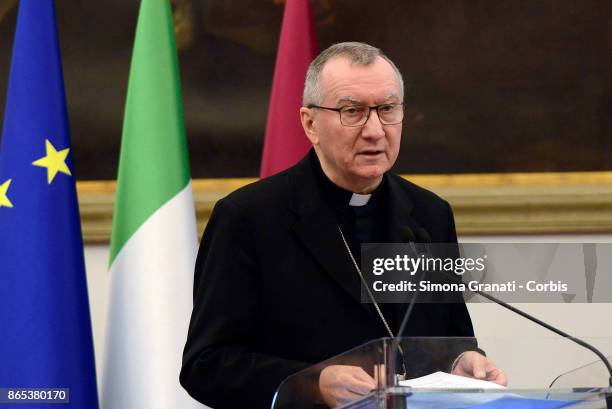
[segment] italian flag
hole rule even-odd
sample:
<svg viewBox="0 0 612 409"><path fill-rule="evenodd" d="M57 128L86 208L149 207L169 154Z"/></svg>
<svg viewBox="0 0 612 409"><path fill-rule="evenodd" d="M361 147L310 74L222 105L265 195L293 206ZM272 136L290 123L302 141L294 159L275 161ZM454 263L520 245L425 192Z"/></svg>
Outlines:
<svg viewBox="0 0 612 409"><path fill-rule="evenodd" d="M171 9L167 0L142 0L140 8L130 73L124 121L110 251L110 298L102 391L102 406L109 409L193 408L204 407L188 396L179 383L182 350L185 342L192 305L193 272L197 248L197 235L186 140L179 73Z"/></svg>

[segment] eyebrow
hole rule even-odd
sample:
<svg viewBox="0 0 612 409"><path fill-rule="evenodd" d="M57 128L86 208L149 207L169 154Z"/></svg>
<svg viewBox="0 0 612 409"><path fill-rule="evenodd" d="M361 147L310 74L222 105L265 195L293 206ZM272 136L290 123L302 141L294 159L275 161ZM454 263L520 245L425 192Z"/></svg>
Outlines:
<svg viewBox="0 0 612 409"><path fill-rule="evenodd" d="M399 95L396 91L389 93L386 97L379 101L383 102L386 101L395 97L399 99Z"/></svg>
<svg viewBox="0 0 612 409"><path fill-rule="evenodd" d="M337 105L341 103L342 102L350 102L355 103L362 104L362 101L352 96L343 96L337 99Z"/></svg>
<svg viewBox="0 0 612 409"><path fill-rule="evenodd" d="M364 103L360 100L354 97L349 95L350 96L343 96L337 99L337 105L338 105L343 102L349 102L358 104L362 104ZM391 92L383 98L378 101L380 103L387 101L390 99L395 97L399 99L399 96L397 92Z"/></svg>

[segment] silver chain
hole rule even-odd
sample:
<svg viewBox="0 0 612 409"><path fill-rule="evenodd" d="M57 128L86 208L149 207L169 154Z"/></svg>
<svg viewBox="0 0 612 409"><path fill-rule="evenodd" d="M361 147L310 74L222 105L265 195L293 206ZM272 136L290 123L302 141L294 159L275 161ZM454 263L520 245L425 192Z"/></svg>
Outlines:
<svg viewBox="0 0 612 409"><path fill-rule="evenodd" d="M364 287L379 316L391 338L396 338L383 314L368 285L364 278L361 270L357 263L340 226L338 225L338 229L340 233L343 243L348 253ZM405 378L407 372L405 367L403 349L402 351L401 345L398 345L398 349L402 357L403 377Z"/></svg>

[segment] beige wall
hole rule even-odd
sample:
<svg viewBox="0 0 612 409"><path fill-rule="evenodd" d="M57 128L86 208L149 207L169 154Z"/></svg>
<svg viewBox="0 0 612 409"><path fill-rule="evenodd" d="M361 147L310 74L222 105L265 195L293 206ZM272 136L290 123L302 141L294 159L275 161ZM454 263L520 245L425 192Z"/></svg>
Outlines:
<svg viewBox="0 0 612 409"><path fill-rule="evenodd" d="M590 352L582 350L568 341L560 339L542 328L495 305L489 304L468 304L476 332L482 346L493 359L510 374L511 386L522 387L530 385L544 386L551 373L556 373L596 359ZM608 337L612 340L612 304L522 304L517 306L545 321L579 337ZM104 360L105 335L108 292L108 245L87 245L85 253L98 377L100 383ZM552 236L471 236L459 239L468 242L612 242L612 235L582 235ZM595 338L594 342L603 348L605 354L612 354L612 342ZM548 337L548 341L539 341L539 345L534 347L534 338Z"/></svg>

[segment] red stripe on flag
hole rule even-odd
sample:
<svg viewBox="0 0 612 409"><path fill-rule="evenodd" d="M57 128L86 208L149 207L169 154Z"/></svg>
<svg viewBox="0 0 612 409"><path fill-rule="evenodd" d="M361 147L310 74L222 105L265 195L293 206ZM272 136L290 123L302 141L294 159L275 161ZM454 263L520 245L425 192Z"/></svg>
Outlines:
<svg viewBox="0 0 612 409"><path fill-rule="evenodd" d="M260 173L261 178L266 177L293 166L304 156L311 146L300 123L299 110L301 104L305 76L308 66L318 51L311 10L310 0L287 0L284 13L273 80Z"/></svg>

